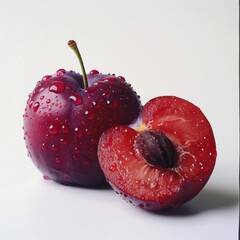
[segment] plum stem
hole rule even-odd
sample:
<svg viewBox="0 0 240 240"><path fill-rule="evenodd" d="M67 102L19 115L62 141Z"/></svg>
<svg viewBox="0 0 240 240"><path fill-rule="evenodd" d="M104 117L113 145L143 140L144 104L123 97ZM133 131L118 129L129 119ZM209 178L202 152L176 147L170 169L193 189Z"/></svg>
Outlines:
<svg viewBox="0 0 240 240"><path fill-rule="evenodd" d="M73 50L77 57L80 63L81 68L83 77L83 85L84 89L87 89L88 85L86 72L85 70L83 61L81 55L77 46L77 43L73 40L69 40L68 42L68 46Z"/></svg>

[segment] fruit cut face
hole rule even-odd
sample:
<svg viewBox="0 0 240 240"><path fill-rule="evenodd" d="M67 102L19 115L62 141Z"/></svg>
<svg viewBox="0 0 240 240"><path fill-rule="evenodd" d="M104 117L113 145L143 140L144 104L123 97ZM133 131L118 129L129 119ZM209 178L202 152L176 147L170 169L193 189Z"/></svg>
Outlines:
<svg viewBox="0 0 240 240"><path fill-rule="evenodd" d="M178 162L175 168L182 175L188 179L199 181L203 180L211 174L215 163L216 155L216 148L215 141L211 126L209 122L200 109L191 103L183 99L169 96L170 97L161 97L150 100L144 107L142 113L142 122L148 129L161 131L165 133L174 144L178 155Z"/></svg>
<svg viewBox="0 0 240 240"><path fill-rule="evenodd" d="M190 103L185 100L175 97L158 97L148 102L143 108L141 117L143 126L139 127L139 123L130 126L132 127L120 126L114 127L105 132L100 139L98 152L100 164L108 180L117 193L118 193L129 202L135 205L149 209L160 209L178 206L191 199L201 190L208 180L214 167L216 155L216 149L215 142L211 127L209 123L199 108ZM146 131L159 131L164 133L170 139L174 146L176 151L176 161L173 167L169 168L165 168L158 166L153 166L149 164L140 152L137 146L136 142L141 132L135 130L133 127Z"/></svg>
<svg viewBox="0 0 240 240"><path fill-rule="evenodd" d="M42 172L46 179L50 179L64 184L73 185L93 186L105 183L105 177L98 162L97 151L98 142L102 133L115 124L128 124L137 117L141 109L141 105L138 97L128 83L124 82L120 78L96 73L92 74L88 74L89 86L86 90L82 88L81 84L82 79L81 75L61 69L55 75L46 77L38 83L28 100L24 115L24 137L29 155L38 169Z"/></svg>

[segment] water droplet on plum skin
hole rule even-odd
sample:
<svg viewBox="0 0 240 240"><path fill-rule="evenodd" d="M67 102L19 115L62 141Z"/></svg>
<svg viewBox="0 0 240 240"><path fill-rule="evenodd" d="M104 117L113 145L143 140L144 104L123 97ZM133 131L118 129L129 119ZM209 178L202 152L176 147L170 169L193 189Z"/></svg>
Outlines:
<svg viewBox="0 0 240 240"><path fill-rule="evenodd" d="M42 146L42 150L45 151L47 150L47 146L46 143L43 143Z"/></svg>
<svg viewBox="0 0 240 240"><path fill-rule="evenodd" d="M77 155L73 155L73 160L77 161L79 158Z"/></svg>
<svg viewBox="0 0 240 240"><path fill-rule="evenodd" d="M76 153L80 153L80 148L79 147L75 147L75 151Z"/></svg>
<svg viewBox="0 0 240 240"><path fill-rule="evenodd" d="M81 137L83 133L81 129L79 128L75 128L74 130L77 137Z"/></svg>
<svg viewBox="0 0 240 240"><path fill-rule="evenodd" d="M42 80L43 81L45 81L51 78L53 76L49 75L47 75L43 77Z"/></svg>
<svg viewBox="0 0 240 240"><path fill-rule="evenodd" d="M63 133L68 133L69 131L69 130L68 126L64 125L62 125L61 129Z"/></svg>
<svg viewBox="0 0 240 240"><path fill-rule="evenodd" d="M45 89L43 88L44 87L40 88L38 92L40 93L41 92Z"/></svg>
<svg viewBox="0 0 240 240"><path fill-rule="evenodd" d="M56 134L58 131L58 127L52 124L50 125L48 131L49 129L49 133L54 134Z"/></svg>
<svg viewBox="0 0 240 240"><path fill-rule="evenodd" d="M58 150L57 146L53 144L51 148L53 151L57 151Z"/></svg>
<svg viewBox="0 0 240 240"><path fill-rule="evenodd" d="M38 108L39 108L40 104L41 103L37 102L33 105L33 108L34 112L37 112Z"/></svg>
<svg viewBox="0 0 240 240"><path fill-rule="evenodd" d="M65 69L59 69L58 71L57 69L56 75L59 76L65 76L63 75L67 72L66 71Z"/></svg>
<svg viewBox="0 0 240 240"><path fill-rule="evenodd" d="M90 135L90 130L89 129L85 129L86 134L89 135Z"/></svg>
<svg viewBox="0 0 240 240"><path fill-rule="evenodd" d="M68 98L72 100L73 100L74 104L78 106L79 105L82 103L82 96L78 94L74 94Z"/></svg>
<svg viewBox="0 0 240 240"><path fill-rule="evenodd" d="M95 70L92 70L91 69L90 74L95 75L99 74L99 71L94 69Z"/></svg>
<svg viewBox="0 0 240 240"><path fill-rule="evenodd" d="M60 138L60 143L64 145L68 144L67 143L67 140L62 138L61 140Z"/></svg>
<svg viewBox="0 0 240 240"><path fill-rule="evenodd" d="M122 76L118 76L118 77L121 81L121 83L124 83L125 82L125 78Z"/></svg>
<svg viewBox="0 0 240 240"><path fill-rule="evenodd" d="M28 107L29 105L30 110L32 108L33 102L34 101L30 101Z"/></svg>
<svg viewBox="0 0 240 240"><path fill-rule="evenodd" d="M49 91L52 92L59 94L59 93L63 93L65 89L65 83L60 81L54 81L52 85L49 87Z"/></svg>

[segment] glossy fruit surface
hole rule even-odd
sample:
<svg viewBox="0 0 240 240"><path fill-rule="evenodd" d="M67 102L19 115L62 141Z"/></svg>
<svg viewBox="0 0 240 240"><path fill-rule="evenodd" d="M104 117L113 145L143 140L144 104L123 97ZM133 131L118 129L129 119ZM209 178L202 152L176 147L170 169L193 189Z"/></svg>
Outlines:
<svg viewBox="0 0 240 240"><path fill-rule="evenodd" d="M60 69L53 75L45 76L42 80L38 82L34 90L29 96L24 115L24 137L29 155L38 169L42 172L45 179L50 179L64 184L90 186L102 184L105 182L105 177L99 165L97 154L97 148L99 139L101 134L110 127L117 124L128 124L138 117L141 107L139 99L136 93L123 77L117 77L114 75L109 75L99 74L97 70L91 71L87 76L88 85L86 89L83 88L83 76L72 71L67 71Z"/></svg>
<svg viewBox="0 0 240 240"><path fill-rule="evenodd" d="M119 126L113 127L105 132L100 139L98 152L100 164L105 174L107 179L118 194L134 205L147 209L162 209L172 207L177 207L193 198L204 186L207 182L214 168L216 156L216 147L213 132L209 122L200 109L191 103L181 98L169 96L164 96L151 99L143 108L139 120L129 127L125 126Z"/></svg>

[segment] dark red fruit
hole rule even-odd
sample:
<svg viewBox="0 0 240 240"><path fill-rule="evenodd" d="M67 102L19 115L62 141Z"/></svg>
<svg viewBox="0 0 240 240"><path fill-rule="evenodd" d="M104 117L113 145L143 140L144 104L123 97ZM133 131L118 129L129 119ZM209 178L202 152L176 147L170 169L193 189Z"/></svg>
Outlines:
<svg viewBox="0 0 240 240"><path fill-rule="evenodd" d="M209 122L199 108L187 101L176 97L166 96L152 99L143 107L141 115L138 121L129 127L125 126L119 126L113 127L105 132L100 139L98 153L100 164L108 180L115 191L129 202L142 208L149 209L162 209L172 207L177 207L193 198L204 186L207 182L214 168L216 156L216 150L215 141L212 129Z"/></svg>
<svg viewBox="0 0 240 240"><path fill-rule="evenodd" d="M97 70L93 70L87 76L86 89L84 89L84 81L83 76L72 71L67 71L60 69L53 75L44 77L37 85L29 97L24 115L24 136L28 153L36 166L43 174L45 179L51 179L57 182L70 185L76 185L91 186L105 183L105 177L99 165L97 154L97 148L99 139L102 133L110 127L117 124L128 124L138 117L141 107L139 99L136 93L123 78L110 75L99 74Z"/></svg>

